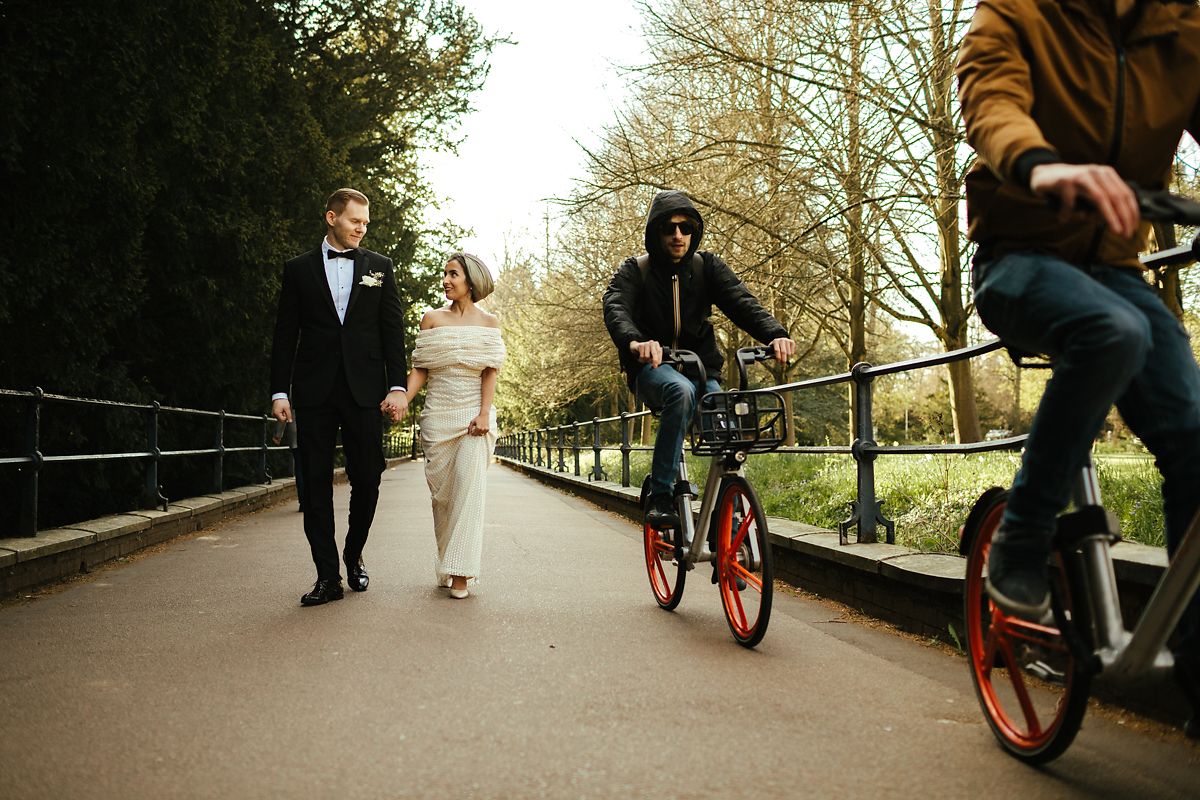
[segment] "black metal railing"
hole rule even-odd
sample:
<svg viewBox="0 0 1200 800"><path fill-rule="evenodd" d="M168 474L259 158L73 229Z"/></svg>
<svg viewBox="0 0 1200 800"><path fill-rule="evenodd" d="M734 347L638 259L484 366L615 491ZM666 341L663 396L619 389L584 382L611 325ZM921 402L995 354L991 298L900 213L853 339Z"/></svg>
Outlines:
<svg viewBox="0 0 1200 800"><path fill-rule="evenodd" d="M850 506L850 516L838 525L841 543L848 544L851 529L855 530L857 543L876 543L878 527L884 526L887 543L894 543L894 523L883 515L875 486L874 462L879 456L948 453L964 454L1019 449L1027 437L1022 435L975 443L880 446L874 439L873 382L879 377L972 359L1003 348L999 339L936 355L880 366L860 362L847 372L769 387L776 392L798 392L847 383L853 383L853 441L847 446L791 446L776 448L775 453L840 454L852 456L857 466L856 495ZM639 411L508 434L500 438L496 451L499 456L560 472L568 472L564 455L569 452L573 461L575 476L581 476L580 452L590 449L593 455L593 465L587 480L609 480L601 462L601 452L618 450L621 454L620 486L629 487L631 474L630 454L637 451L651 451L653 447L633 443L633 421L651 412ZM620 432L618 441L604 445L602 429L619 422ZM591 428L591 445L580 446L580 428ZM570 431L570 444L565 442Z"/></svg>
<svg viewBox="0 0 1200 800"><path fill-rule="evenodd" d="M256 472L259 483L271 483L272 477L268 465L269 452L289 450L288 445L271 443L276 421L268 415L252 415L164 406L158 403L138 404L46 394L39 388L30 392L0 389L0 401L24 403L22 444L19 455L0 455L0 469L15 468L18 474L16 535L26 537L37 535L39 474L52 464L134 461L144 465L141 508L167 508L168 499L163 495L159 478L160 464L164 459L187 458L208 458L211 462L211 490L219 493L227 489L226 464L229 456L256 454ZM49 406L68 406L136 413L143 418L143 438L131 449L120 452L47 454L42 452L43 411ZM164 450L159 447L164 416L187 418L210 426L211 446ZM385 457L417 456L419 438L414 427L384 433ZM257 443L249 445L231 445L227 436L229 426L239 426L244 437L253 436Z"/></svg>

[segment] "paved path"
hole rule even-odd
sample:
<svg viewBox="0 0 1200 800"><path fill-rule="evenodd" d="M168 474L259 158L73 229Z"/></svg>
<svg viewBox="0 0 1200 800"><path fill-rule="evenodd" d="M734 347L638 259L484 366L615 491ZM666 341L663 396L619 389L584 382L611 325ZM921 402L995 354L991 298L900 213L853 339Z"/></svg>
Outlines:
<svg viewBox="0 0 1200 800"><path fill-rule="evenodd" d="M0 798L487 798L998 797L1194 797L1200 782L1200 749L1177 737L1137 733L1092 713L1072 750L1045 770L1030 770L1001 753L980 717L962 658L846 619L831 605L779 595L769 634L757 651L742 650L729 637L714 588L695 579L674 615L657 610L646 587L636 526L496 465L491 471L484 579L468 601L453 601L433 585L431 518L421 464L404 464L385 473L381 505L367 553L371 591L316 609L297 605L312 568L293 504L286 503L187 538L33 600L0 606Z"/></svg>

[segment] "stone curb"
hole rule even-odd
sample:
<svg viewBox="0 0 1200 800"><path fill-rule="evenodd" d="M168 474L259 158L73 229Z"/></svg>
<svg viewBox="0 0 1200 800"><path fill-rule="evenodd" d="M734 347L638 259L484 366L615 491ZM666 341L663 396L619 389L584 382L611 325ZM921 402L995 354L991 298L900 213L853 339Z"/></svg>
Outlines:
<svg viewBox="0 0 1200 800"><path fill-rule="evenodd" d="M296 496L294 478L281 478L269 484L237 487L218 493L177 500L170 503L165 512L160 509L145 509L116 514L41 531L34 537L0 538L0 598L89 571L104 563L180 535L197 531L229 518L254 511ZM335 472L335 482L345 481L344 468ZM388 467L409 459L404 458L387 459Z"/></svg>

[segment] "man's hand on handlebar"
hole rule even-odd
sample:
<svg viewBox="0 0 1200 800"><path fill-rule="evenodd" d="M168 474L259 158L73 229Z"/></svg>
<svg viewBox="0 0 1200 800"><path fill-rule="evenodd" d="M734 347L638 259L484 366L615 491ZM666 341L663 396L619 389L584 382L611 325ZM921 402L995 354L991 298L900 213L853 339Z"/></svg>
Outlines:
<svg viewBox="0 0 1200 800"><path fill-rule="evenodd" d="M796 345L792 339L784 337L774 339L769 343L773 351L775 360L781 364L785 364L796 353Z"/></svg>
<svg viewBox="0 0 1200 800"><path fill-rule="evenodd" d="M630 351L637 356L640 363L650 363L653 368L657 368L662 362L662 358L663 354L661 345L656 341L651 340L645 342L631 341L629 347Z"/></svg>
<svg viewBox="0 0 1200 800"><path fill-rule="evenodd" d="M1112 232L1120 236L1132 236L1138 229L1140 214L1137 199L1133 190L1110 165L1052 163L1036 165L1030 173L1030 189L1038 195L1052 195L1060 201L1064 214L1076 210L1077 199L1084 199L1097 209Z"/></svg>

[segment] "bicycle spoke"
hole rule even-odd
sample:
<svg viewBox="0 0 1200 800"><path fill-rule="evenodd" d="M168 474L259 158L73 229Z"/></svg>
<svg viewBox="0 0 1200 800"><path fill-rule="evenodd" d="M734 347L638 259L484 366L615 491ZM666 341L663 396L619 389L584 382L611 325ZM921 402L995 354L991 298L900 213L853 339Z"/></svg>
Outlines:
<svg viewBox="0 0 1200 800"><path fill-rule="evenodd" d="M748 627L748 619L738 591L733 586L728 593L733 599L736 609L738 620L742 628Z"/></svg>
<svg viewBox="0 0 1200 800"><path fill-rule="evenodd" d="M737 533L733 536L729 546L731 550L735 551L742 546L750 526L753 521L753 515L748 515L743 518L741 523L738 527Z"/></svg>
<svg viewBox="0 0 1200 800"><path fill-rule="evenodd" d="M736 577L741 577L748 585L754 587L761 595L762 589L762 583L758 575L747 570L740 562L735 561L727 566L728 571Z"/></svg>
<svg viewBox="0 0 1200 800"><path fill-rule="evenodd" d="M653 567L657 578L661 581L663 585L666 585L667 579L661 559L654 559Z"/></svg>
<svg viewBox="0 0 1200 800"><path fill-rule="evenodd" d="M1027 642L1045 650L1064 654L1068 653L1068 648L1059 630L1035 623L1013 617L1004 617L1003 624L1006 635L1011 639Z"/></svg>
<svg viewBox="0 0 1200 800"><path fill-rule="evenodd" d="M1026 722L1029 738L1036 738L1042 735L1041 725L1024 680L1023 673L1019 667L1007 641L1002 639L1000 649L1009 675L1009 679Z"/></svg>

